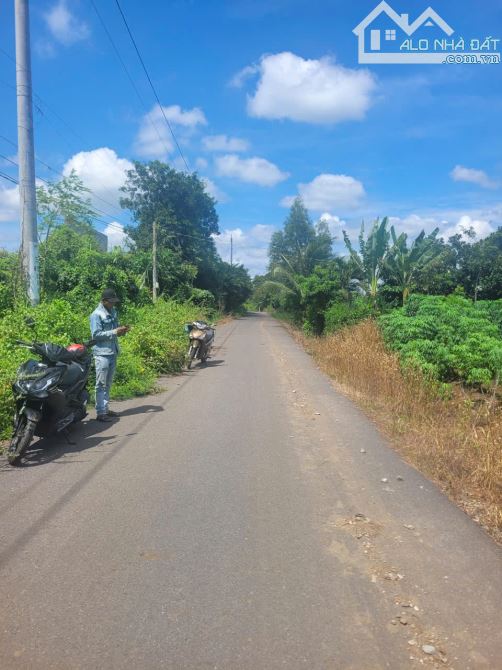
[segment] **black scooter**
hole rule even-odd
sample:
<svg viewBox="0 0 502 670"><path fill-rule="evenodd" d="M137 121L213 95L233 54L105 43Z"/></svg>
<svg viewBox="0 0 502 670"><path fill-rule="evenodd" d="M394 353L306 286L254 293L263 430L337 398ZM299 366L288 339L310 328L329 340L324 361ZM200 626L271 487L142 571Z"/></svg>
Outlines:
<svg viewBox="0 0 502 670"><path fill-rule="evenodd" d="M34 435L46 437L66 430L69 425L86 418L89 395L86 388L91 365L91 356L90 347L96 342L92 341L81 344L74 344L65 348L57 344L35 342L29 343L17 340L16 344L26 348L40 357L41 361L31 359L22 364L17 371L16 378L12 386L16 405L13 434L8 450L8 460L11 465L19 464Z"/></svg>

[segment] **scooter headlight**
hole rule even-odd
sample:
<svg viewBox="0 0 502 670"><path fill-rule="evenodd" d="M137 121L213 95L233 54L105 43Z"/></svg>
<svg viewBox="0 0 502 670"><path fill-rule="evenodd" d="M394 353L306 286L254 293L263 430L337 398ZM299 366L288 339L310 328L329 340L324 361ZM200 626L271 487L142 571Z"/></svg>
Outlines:
<svg viewBox="0 0 502 670"><path fill-rule="evenodd" d="M64 371L60 368L50 368L36 373L21 375L16 381L14 385L16 390L21 393L34 395L45 394L50 387L55 385L61 378Z"/></svg>

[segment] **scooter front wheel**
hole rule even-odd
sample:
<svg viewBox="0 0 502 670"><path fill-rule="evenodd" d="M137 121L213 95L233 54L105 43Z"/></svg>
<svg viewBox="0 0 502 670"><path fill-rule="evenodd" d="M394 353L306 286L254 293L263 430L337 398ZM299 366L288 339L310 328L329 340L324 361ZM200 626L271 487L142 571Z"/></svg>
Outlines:
<svg viewBox="0 0 502 670"><path fill-rule="evenodd" d="M29 420L24 414L20 419L9 446L7 455L9 464L14 466L19 464L24 452L32 441L36 426L36 422Z"/></svg>
<svg viewBox="0 0 502 670"><path fill-rule="evenodd" d="M194 358L196 353L196 347L192 346L190 346L187 357L187 361L186 365L187 369L190 369Z"/></svg>

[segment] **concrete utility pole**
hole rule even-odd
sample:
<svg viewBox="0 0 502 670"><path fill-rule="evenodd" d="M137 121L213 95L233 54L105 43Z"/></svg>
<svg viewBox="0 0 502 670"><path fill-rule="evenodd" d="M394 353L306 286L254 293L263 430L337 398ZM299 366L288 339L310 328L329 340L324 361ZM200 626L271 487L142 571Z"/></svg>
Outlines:
<svg viewBox="0 0 502 670"><path fill-rule="evenodd" d="M29 7L28 0L15 0L16 74L17 96L19 184L22 241L21 245L24 273L27 284L27 291L30 302L34 305L39 303L38 245L35 178L33 128L32 95L29 17Z"/></svg>
<svg viewBox="0 0 502 670"><path fill-rule="evenodd" d="M230 264L232 267L233 263L233 237L231 233L230 242Z"/></svg>
<svg viewBox="0 0 502 670"><path fill-rule="evenodd" d="M153 259L152 276L153 302L155 303L157 299L157 289L158 285L157 276L157 223L158 222L154 221L153 226L153 242L152 253Z"/></svg>

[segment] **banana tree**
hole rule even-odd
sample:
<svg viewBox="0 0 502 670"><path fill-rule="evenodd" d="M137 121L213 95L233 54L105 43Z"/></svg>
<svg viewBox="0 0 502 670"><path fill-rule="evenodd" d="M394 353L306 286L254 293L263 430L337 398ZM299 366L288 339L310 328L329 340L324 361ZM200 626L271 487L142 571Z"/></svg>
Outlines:
<svg viewBox="0 0 502 670"><path fill-rule="evenodd" d="M300 315L304 298L304 291L298 275L282 266L276 266L272 272L273 279L268 279L261 284L259 292L265 297L268 303L272 297L276 299L283 307L285 302L289 302L292 309L297 315Z"/></svg>
<svg viewBox="0 0 502 670"><path fill-rule="evenodd" d="M417 271L422 270L435 258L439 251L435 244L437 234L440 228L436 228L431 234L426 237L423 229L408 249L407 242L407 233L402 233L397 237L393 225L391 228L391 235L393 244L389 252L386 263L388 269L398 283L399 287L401 291L403 304L406 302L410 294Z"/></svg>
<svg viewBox="0 0 502 670"><path fill-rule="evenodd" d="M369 296L373 305L375 304L382 281L381 275L385 267L389 252L389 231L387 230L388 218L386 217L381 220L377 219L365 240L364 233L364 222L362 223L359 238L359 253L354 249L346 231L343 231L344 241L358 275L358 283L365 295Z"/></svg>

